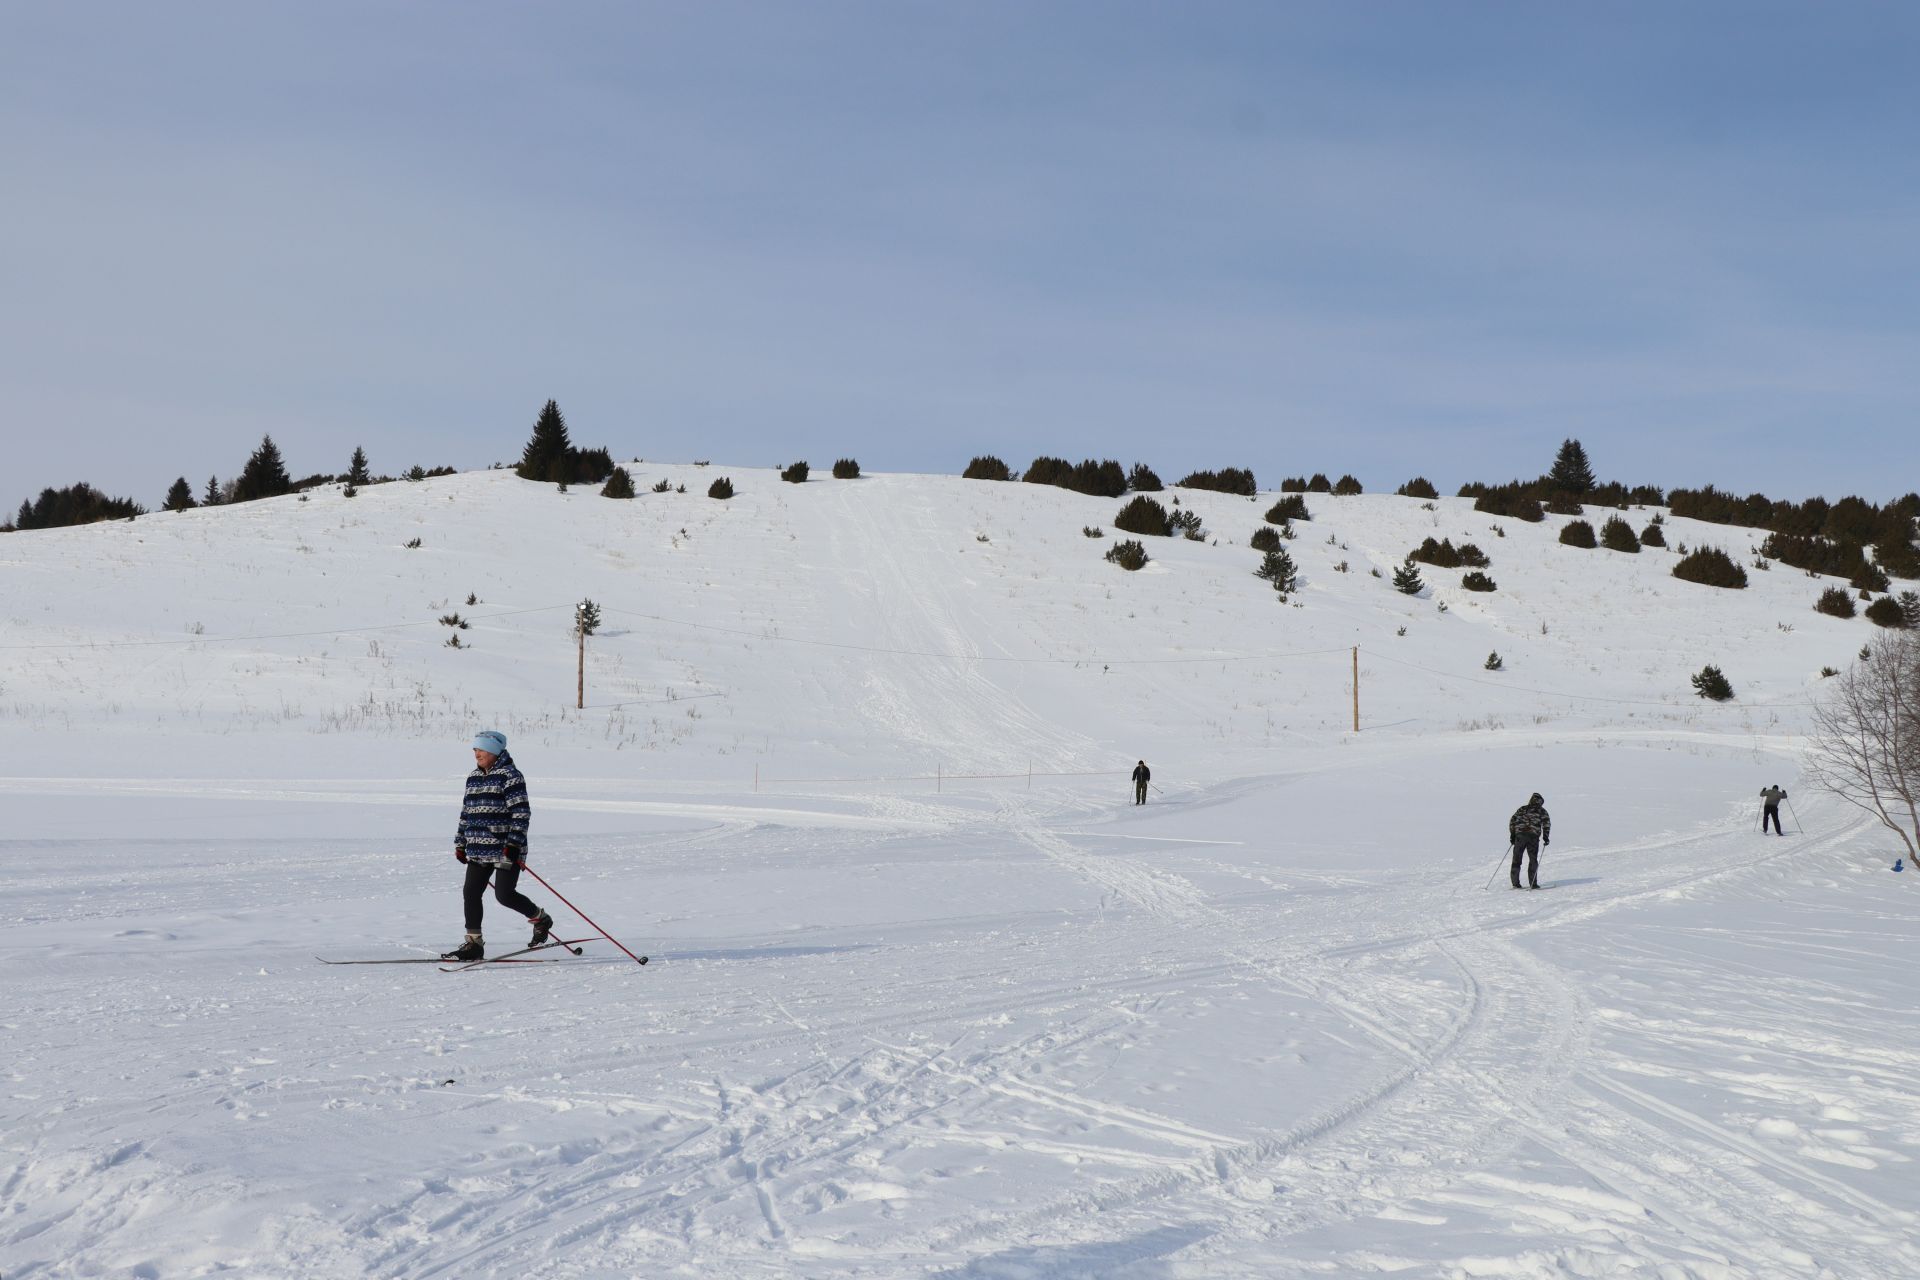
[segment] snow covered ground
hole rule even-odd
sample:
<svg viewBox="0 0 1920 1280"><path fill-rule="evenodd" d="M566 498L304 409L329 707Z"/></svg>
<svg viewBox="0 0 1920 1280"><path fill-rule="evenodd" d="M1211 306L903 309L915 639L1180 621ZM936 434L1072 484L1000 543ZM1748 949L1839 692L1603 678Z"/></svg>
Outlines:
<svg viewBox="0 0 1920 1280"><path fill-rule="evenodd" d="M1155 539L1137 575L1101 562L1117 503L1031 486L908 475L782 485L771 471L638 465L634 479L688 487L619 503L485 473L0 538L0 965L6 1089L0 1105L0 1276L815 1277L1876 1277L1920 1274L1915 1024L1907 970L1920 922L1886 834L1798 783L1806 700L1871 632L1810 610L1821 584L1779 567L1734 594L1672 580L1673 552L1582 551L1456 500L1310 496L1296 609L1254 578L1247 540L1270 501L1181 492L1219 543ZM470 735L505 730L535 797L533 868L652 963L642 970L603 942L579 959L443 975L431 964L327 968L313 959L427 956L458 941L458 869L448 850ZM1378 579L1429 533L1485 548L1499 592L1465 594L1446 570L1416 599ZM1540 894L1513 893L1499 870L1507 814L1537 788L1555 817ZM570 607L585 595L604 607L577 712ZM1755 792L1777 780L1793 794L1789 838L1755 835ZM1747 553L1749 533L1670 520L1668 540ZM1686 682L1707 661L1727 671L1740 700L1707 705ZM1134 808L1125 775L1144 756L1159 788ZM488 936L496 952L524 940L494 906ZM1359 645L1362 729L1352 733L1351 646ZM742 492L724 504L702 496L722 470ZM455 651L441 614L473 619Z"/></svg>

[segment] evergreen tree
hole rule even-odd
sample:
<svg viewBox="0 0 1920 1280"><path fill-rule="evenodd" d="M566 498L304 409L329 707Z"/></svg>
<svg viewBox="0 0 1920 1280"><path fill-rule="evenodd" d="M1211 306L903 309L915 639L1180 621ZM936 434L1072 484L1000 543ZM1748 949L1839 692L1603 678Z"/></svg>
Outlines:
<svg viewBox="0 0 1920 1280"><path fill-rule="evenodd" d="M168 490L163 509L170 511L179 511L196 507L190 486L184 477L179 477Z"/></svg>
<svg viewBox="0 0 1920 1280"><path fill-rule="evenodd" d="M1268 581L1283 600L1297 589L1297 569L1289 553L1282 547L1265 553L1260 568L1255 571L1256 576Z"/></svg>
<svg viewBox="0 0 1920 1280"><path fill-rule="evenodd" d="M1693 687L1700 697L1716 701L1727 701L1734 697L1734 690L1721 670L1716 666L1709 664L1691 678Z"/></svg>
<svg viewBox="0 0 1920 1280"><path fill-rule="evenodd" d="M523 479L559 483L570 478L570 458L572 447L565 423L556 401L550 399L540 412L515 473Z"/></svg>
<svg viewBox="0 0 1920 1280"><path fill-rule="evenodd" d="M1588 493L1596 487L1596 480L1584 449L1577 440L1569 438L1563 442L1547 478L1551 487L1562 492L1577 495Z"/></svg>
<svg viewBox="0 0 1920 1280"><path fill-rule="evenodd" d="M291 493L293 485L278 449L269 436L264 436L261 444L251 456L235 483L232 501L243 502Z"/></svg>
<svg viewBox="0 0 1920 1280"><path fill-rule="evenodd" d="M1410 559L1394 571L1392 581L1395 588L1404 594L1417 595L1425 586L1413 561Z"/></svg>
<svg viewBox="0 0 1920 1280"><path fill-rule="evenodd" d="M590 637L596 632L601 622L600 607L589 598L582 600L576 607L576 631Z"/></svg>
<svg viewBox="0 0 1920 1280"><path fill-rule="evenodd" d="M221 487L216 476L210 476L205 491L201 500L201 505L210 507L220 505L222 501Z"/></svg>
<svg viewBox="0 0 1920 1280"><path fill-rule="evenodd" d="M624 467L616 467L601 491L601 496L618 499L631 499L635 497L635 489L630 476Z"/></svg>
<svg viewBox="0 0 1920 1280"><path fill-rule="evenodd" d="M1504 661L1496 651L1492 651L1483 664L1484 669L1491 671L1499 671L1504 669Z"/></svg>
<svg viewBox="0 0 1920 1280"><path fill-rule="evenodd" d="M350 460L346 481L349 485L362 486L369 484L371 480L367 458L362 448L356 446Z"/></svg>

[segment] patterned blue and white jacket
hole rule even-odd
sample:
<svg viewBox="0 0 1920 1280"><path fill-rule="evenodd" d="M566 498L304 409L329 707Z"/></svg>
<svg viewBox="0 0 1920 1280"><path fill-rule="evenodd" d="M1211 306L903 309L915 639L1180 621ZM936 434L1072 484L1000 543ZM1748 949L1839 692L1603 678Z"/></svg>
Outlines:
<svg viewBox="0 0 1920 1280"><path fill-rule="evenodd" d="M524 778L509 754L501 754L488 769L475 768L468 777L454 846L465 851L469 862L503 864L509 861L506 850L513 849L522 857L527 852L530 817L530 803Z"/></svg>

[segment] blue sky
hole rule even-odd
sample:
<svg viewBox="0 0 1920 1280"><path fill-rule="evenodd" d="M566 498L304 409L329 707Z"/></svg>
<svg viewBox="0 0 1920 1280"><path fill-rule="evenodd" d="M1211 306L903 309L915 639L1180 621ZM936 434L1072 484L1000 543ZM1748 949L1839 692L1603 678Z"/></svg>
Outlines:
<svg viewBox="0 0 1920 1280"><path fill-rule="evenodd" d="M768 465L856 456L867 470L956 472L977 452L1145 460L1169 478L1198 467L1251 466L1266 487L1291 474L1352 472L1375 490L1424 474L1442 487L1540 473L1563 437L1578 436L1606 479L1886 498L1919 487L1920 8L1895 4L259 4L0 3L0 386L10 460L0 506L81 478L155 506L175 474L230 476L269 431L296 473L342 470L355 444L381 469L514 460L543 401L559 400L577 442L640 457Z"/></svg>

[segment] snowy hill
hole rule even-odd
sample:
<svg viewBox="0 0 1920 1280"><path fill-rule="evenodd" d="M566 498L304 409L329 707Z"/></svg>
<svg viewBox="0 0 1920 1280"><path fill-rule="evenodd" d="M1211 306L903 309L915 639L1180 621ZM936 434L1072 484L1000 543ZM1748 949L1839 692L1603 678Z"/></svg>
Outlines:
<svg viewBox="0 0 1920 1280"><path fill-rule="evenodd" d="M1729 592L1673 579L1674 550L1586 551L1460 500L1314 494L1290 549L1303 587L1281 602L1246 542L1273 499L1175 490L1208 539L1146 539L1153 562L1135 574L1102 561L1120 502L1037 486L894 474L786 485L770 470L639 464L632 502L477 473L0 538L0 748L5 754L9 1097L1 1110L0 1275L1101 1276L1850 1276L1920 1274L1906 1168L1920 1148L1908 1088L1920 1051L1897 961L1920 930L1886 838L1797 779L1808 698L1874 631L1811 611L1823 582L1780 566ZM310 957L427 956L459 938L458 870L448 848L476 728L504 730L534 793L534 869L653 963L642 971L601 942L584 959L441 976L432 965L325 969ZM1474 594L1437 568L1417 598L1392 590L1390 573L1427 536L1480 545L1499 590ZM1504 887L1506 816L1537 788L1554 815L1541 895ZM1782 840L1753 834L1758 789L1781 782L1805 831ZM1751 558L1751 532L1671 519L1667 540ZM583 597L602 606L576 711L572 606ZM1728 673L1739 698L1707 704L1688 682L1709 661ZM489 945L518 946L525 925L491 905ZM1159 790L1136 809L1126 774L1144 756Z"/></svg>

